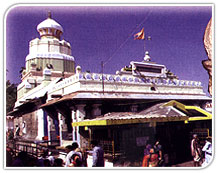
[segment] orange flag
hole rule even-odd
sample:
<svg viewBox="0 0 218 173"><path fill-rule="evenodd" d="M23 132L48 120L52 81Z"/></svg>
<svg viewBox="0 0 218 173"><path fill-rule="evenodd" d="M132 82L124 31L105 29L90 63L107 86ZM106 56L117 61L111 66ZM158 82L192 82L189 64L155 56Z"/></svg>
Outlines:
<svg viewBox="0 0 218 173"><path fill-rule="evenodd" d="M141 40L145 39L144 32L144 28L142 28L142 30L134 35L134 40L137 40L135 39L140 40Z"/></svg>

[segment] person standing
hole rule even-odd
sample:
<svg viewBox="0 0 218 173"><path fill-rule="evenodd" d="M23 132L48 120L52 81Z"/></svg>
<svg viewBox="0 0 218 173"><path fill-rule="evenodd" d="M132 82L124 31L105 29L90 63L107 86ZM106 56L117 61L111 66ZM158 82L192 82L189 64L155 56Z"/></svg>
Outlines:
<svg viewBox="0 0 218 173"><path fill-rule="evenodd" d="M6 151L6 166L8 167L12 165L13 159L15 157L15 153L12 148L10 148L8 143L7 142Z"/></svg>
<svg viewBox="0 0 218 173"><path fill-rule="evenodd" d="M64 163L62 159L60 158L56 158L54 161L53 167L63 167L64 166L63 162Z"/></svg>
<svg viewBox="0 0 218 173"><path fill-rule="evenodd" d="M158 166L164 166L163 154L162 149L162 145L160 144L160 140L157 140L154 146L154 151L158 156L158 161L159 159Z"/></svg>
<svg viewBox="0 0 218 173"><path fill-rule="evenodd" d="M26 121L23 121L22 126L22 135L26 135Z"/></svg>
<svg viewBox="0 0 218 173"><path fill-rule="evenodd" d="M147 144L145 149L144 150L144 155L142 163L142 167L146 167L147 163L147 158L150 153L150 149L153 147L149 144Z"/></svg>
<svg viewBox="0 0 218 173"><path fill-rule="evenodd" d="M14 134L12 130L9 130L9 133L8 140L13 140L14 138Z"/></svg>
<svg viewBox="0 0 218 173"><path fill-rule="evenodd" d="M15 130L15 132L14 137L15 135L15 138L19 136L20 136L20 128L17 124Z"/></svg>
<svg viewBox="0 0 218 173"><path fill-rule="evenodd" d="M92 154L93 158L93 162L92 167L104 167L104 153L103 149L99 146L97 141L91 141L91 144L93 148Z"/></svg>
<svg viewBox="0 0 218 173"><path fill-rule="evenodd" d="M47 149L42 149L41 154L37 162L37 166L40 167L42 167L53 166L54 160L54 156L50 155L49 154L49 150Z"/></svg>
<svg viewBox="0 0 218 173"><path fill-rule="evenodd" d="M194 167L196 167L200 166L201 155L201 151L199 143L199 140L197 134L195 134L194 133L193 138L191 142L191 152L193 159L194 163Z"/></svg>
<svg viewBox="0 0 218 173"><path fill-rule="evenodd" d="M80 152L82 155L82 165L83 167L87 167L88 165L87 161L88 155L88 154L85 148L80 148L75 150L76 152Z"/></svg>
<svg viewBox="0 0 218 173"><path fill-rule="evenodd" d="M143 163L142 167L158 167L159 166L158 163L159 162L158 158L158 154L155 153L154 148L151 148L149 152L149 154L144 156Z"/></svg>
<svg viewBox="0 0 218 173"><path fill-rule="evenodd" d="M202 149L203 152L205 152L205 159L202 165L203 166L207 166L210 162L212 158L212 141L211 137L207 137L206 142L203 148Z"/></svg>
<svg viewBox="0 0 218 173"><path fill-rule="evenodd" d="M81 160L79 155L77 154L73 154L71 158L71 164L70 162L69 167L82 167L83 165L82 164L82 160Z"/></svg>
<svg viewBox="0 0 218 173"><path fill-rule="evenodd" d="M71 163L71 157L74 155L72 154L76 154L80 156L80 158L78 159L82 160L82 154L79 152L74 151L79 147L79 146L77 142L73 142L71 147L67 146L66 148L68 151L68 153L66 157L65 163L65 167L69 167L69 166ZM71 149L71 151L68 150Z"/></svg>

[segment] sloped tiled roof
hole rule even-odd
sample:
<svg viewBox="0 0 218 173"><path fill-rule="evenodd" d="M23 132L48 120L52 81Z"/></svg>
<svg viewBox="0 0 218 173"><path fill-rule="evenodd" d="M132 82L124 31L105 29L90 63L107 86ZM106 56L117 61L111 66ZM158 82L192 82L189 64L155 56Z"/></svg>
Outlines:
<svg viewBox="0 0 218 173"><path fill-rule="evenodd" d="M188 120L189 117L182 112L176 109L172 106L164 106L165 103L161 103L153 106L140 112L116 112L108 113L103 116L96 117L95 119L85 119L84 121L72 123L73 126L88 126L107 125L130 124L137 123L156 122L177 121L183 121Z"/></svg>

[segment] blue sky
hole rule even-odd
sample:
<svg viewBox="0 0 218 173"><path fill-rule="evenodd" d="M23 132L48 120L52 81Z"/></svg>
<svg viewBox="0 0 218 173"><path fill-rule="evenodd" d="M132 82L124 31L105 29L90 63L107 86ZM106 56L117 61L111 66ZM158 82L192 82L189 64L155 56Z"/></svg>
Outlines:
<svg viewBox="0 0 218 173"><path fill-rule="evenodd" d="M106 62L103 72L113 74L118 70L127 65L132 61L142 61L144 56L144 42L140 40L134 40L133 35L138 32L144 27L146 36L151 36L151 40L146 42L146 50L150 51L151 60L164 65L179 77L179 79L201 81L205 91L208 95L208 75L201 62L207 58L203 43L203 39L204 31L212 15L212 6L176 6L66 6L56 7L34 6L18 6L10 9L6 17L6 59L7 79L14 83L20 83L19 72L22 66L25 66L25 59L28 54L28 48L29 41L40 36L36 29L38 24L47 18L47 12L51 11L53 19L63 26L64 31L62 38L71 43L72 51L72 56L74 56L76 64L81 66L83 71L87 70L98 73L101 72L101 61Z"/></svg>

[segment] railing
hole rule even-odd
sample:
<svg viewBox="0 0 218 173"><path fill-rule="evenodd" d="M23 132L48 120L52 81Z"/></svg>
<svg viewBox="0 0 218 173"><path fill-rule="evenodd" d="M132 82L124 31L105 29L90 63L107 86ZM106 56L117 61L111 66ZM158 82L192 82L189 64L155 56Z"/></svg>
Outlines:
<svg viewBox="0 0 218 173"><path fill-rule="evenodd" d="M102 140L100 141L100 145L101 145L103 149L105 154L109 154L112 155L113 160L120 157L121 155L124 156L124 152L114 144L114 141L110 141Z"/></svg>
<svg viewBox="0 0 218 173"><path fill-rule="evenodd" d="M185 87L202 87L202 86L201 82L197 81L180 80L176 79L165 78L151 77L145 77L135 76L129 75L131 76L126 76L110 74L104 74L92 73L82 72L84 73L79 73L74 75L70 77L65 79L54 86L49 92L55 91L65 87L69 85L71 85L79 81L92 81L101 82L102 80L102 78L105 82L112 83L121 83L126 84L126 83L138 85L141 84L154 84L162 86L172 86Z"/></svg>
<svg viewBox="0 0 218 173"><path fill-rule="evenodd" d="M11 148L13 148L15 155L17 156L19 152L23 151L27 152L30 156L37 157L39 157L42 153L43 155L43 150L49 149L49 151L58 152L56 149L52 148L52 146L60 144L58 143L60 142L56 140L50 141L31 141L17 140L13 140L13 142ZM52 144L54 145L49 145Z"/></svg>

